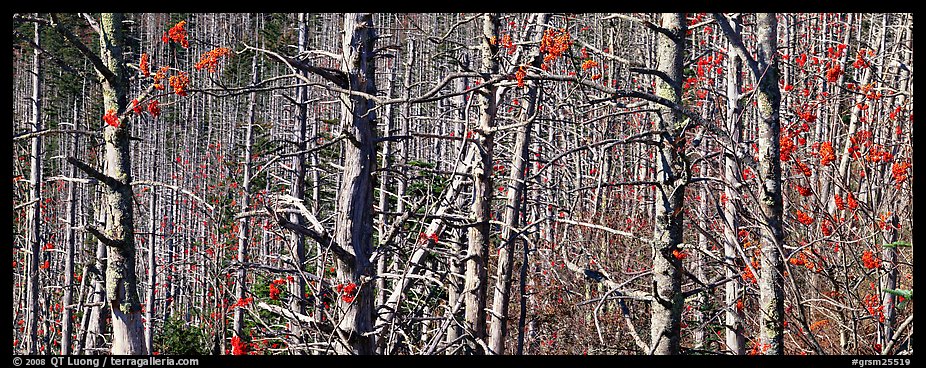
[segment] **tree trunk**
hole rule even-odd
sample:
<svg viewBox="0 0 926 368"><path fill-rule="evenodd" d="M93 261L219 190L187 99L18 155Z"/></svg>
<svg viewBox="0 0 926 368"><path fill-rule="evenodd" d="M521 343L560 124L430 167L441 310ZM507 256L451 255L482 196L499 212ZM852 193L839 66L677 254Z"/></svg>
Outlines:
<svg viewBox="0 0 926 368"><path fill-rule="evenodd" d="M897 268L897 246L892 247L882 247L881 255L883 272L880 279L882 294L881 302L884 318L884 322L880 324L878 341L882 348L881 354L888 354L888 345L894 333L893 325L896 319L895 306L895 295L884 290L897 290L898 273ZM883 244L889 244L898 241L897 226L899 220L895 212L886 222L891 225L888 229L882 230Z"/></svg>
<svg viewBox="0 0 926 368"><path fill-rule="evenodd" d="M739 194L735 188L740 184L741 178L736 156L738 145L741 141L743 125L741 119L743 109L740 100L740 89L742 85L742 61L738 55L734 53L728 58L729 66L727 70L727 103L726 126L731 138L733 145L729 150L725 150L724 159L724 194L726 201L722 203L724 224L723 231L724 260L727 265L724 270L725 277L732 280L724 284L724 307L725 341L728 349L735 355L745 355L745 341L743 317L743 312L740 307L743 302L743 284L740 278L734 278L742 268L737 250L740 245L737 233L740 225L740 216L738 211L741 202ZM741 23L737 21L733 23L734 30L738 35L741 31Z"/></svg>
<svg viewBox="0 0 926 368"><path fill-rule="evenodd" d="M40 134L32 139L30 157L30 176L31 184L30 199L32 203L30 211L31 223L30 232L30 256L28 266L27 288L28 311L27 315L28 333L27 353L31 355L38 352L38 343L37 326L40 312L39 299L39 260L42 253L41 248L42 239L41 235L42 221L41 209L42 169L42 138ZM31 112L32 130L36 132L41 131L42 127L41 73L42 71L39 24L37 22L34 27L34 41L37 47L33 50L32 83Z"/></svg>
<svg viewBox="0 0 926 368"><path fill-rule="evenodd" d="M468 230L468 243L464 292L466 332L474 339L469 346L470 350L477 355L486 353L481 345L486 337L485 316L487 281L487 260L490 238L490 206L493 195L492 166L494 143L494 134L491 130L494 126L497 106L496 86L491 85L477 92L480 113L479 124L475 136L479 157L472 169L473 187L473 199L470 210L475 225ZM488 13L483 15L481 44L483 83L497 74L499 69L497 57L498 47L493 40L498 40L499 30L498 14Z"/></svg>
<svg viewBox="0 0 926 368"><path fill-rule="evenodd" d="M174 271L175 267L174 262L175 257L174 232L174 216L178 214L177 208L177 195L176 191L171 191L169 202L168 214L163 219L166 225L163 230L166 237L166 242L165 246L167 254L167 258L165 264L170 266L163 270L166 274L164 282L165 296L164 294L163 319L166 322L172 314L171 311L173 304L173 297L177 294L175 290L176 286L175 277L177 277Z"/></svg>
<svg viewBox="0 0 926 368"><path fill-rule="evenodd" d="M67 190L67 221L68 227L65 233L66 235L65 281L63 298L62 302L63 308L61 318L61 324L62 330L60 355L66 355L70 354L71 336L73 329L73 323L72 318L75 306L71 306L74 302L74 264L76 252L76 235L74 229L77 224L76 204L77 200L76 195L76 183L69 180ZM78 150L78 136L73 136L71 143L71 155L76 157ZM78 129L78 112L77 103L75 102L73 110L73 120L74 128ZM77 177L77 169L72 164L69 170L69 177Z"/></svg>
<svg viewBox="0 0 926 368"><path fill-rule="evenodd" d="M242 192L240 206L240 212L247 212L250 208L250 196L252 176L251 167L253 138L253 127L256 122L256 93L251 92L248 108L248 121L245 128L244 163L242 183ZM236 278L235 296L239 301L245 298L247 287L247 270L244 264L248 262L249 240L250 233L249 218L244 217L239 220L237 259L239 266ZM241 337L244 320L244 308L238 305L235 309L233 320L233 336ZM252 58L252 83L256 84L259 80L258 56L256 52Z"/></svg>
<svg viewBox="0 0 926 368"><path fill-rule="evenodd" d="M82 342L83 346L77 349L78 353L91 354L100 354L99 348L103 345L104 341L102 334L105 330L104 315L108 312L105 303L106 298L105 279L103 273L106 269L107 249L103 242L98 240L95 252L94 261L90 267L91 269L90 275L92 279L91 284L92 290L90 294L87 298L88 310L85 311L86 327L85 337ZM105 223L108 216L105 203L101 199L99 202L99 210L95 215L97 218L95 223Z"/></svg>
<svg viewBox="0 0 926 368"><path fill-rule="evenodd" d="M111 309L113 333L112 355L143 355L148 353L144 341L144 326L142 321L141 308L137 287L135 238L134 233L134 195L132 185L131 145L129 141L130 127L129 119L121 119L118 126L104 125L103 132L107 165L105 174L110 179L104 189L105 201L109 211L104 236L108 237L109 254L106 272L106 297ZM121 116L126 111L127 103L126 93L127 81L122 51L123 36L122 31L123 14L119 13L105 13L101 15L100 54L104 64L114 76L110 79L102 77L104 111L114 111Z"/></svg>
<svg viewBox="0 0 926 368"><path fill-rule="evenodd" d="M525 181L532 127L538 95L538 86L536 82L530 80L527 84L527 95L520 111L519 121L527 124L519 128L515 140L511 169L509 176L509 187L506 192L505 223L501 230L501 238L505 242L498 246L498 262L492 312L493 318L490 325L489 342L489 354L505 354L505 340L507 333L507 325L509 320L508 307L510 301L511 281L515 245L519 236L516 230L520 225L522 198L526 187ZM543 28L550 18L550 14L539 14L535 16L534 39L538 42L543 33ZM532 67L539 68L542 60L538 49L534 49L528 59Z"/></svg>
<svg viewBox="0 0 926 368"><path fill-rule="evenodd" d="M336 344L336 351L341 354L369 355L374 353L372 330L374 293L370 283L374 270L371 264L373 225L373 180L372 175L375 158L374 132L375 114L373 101L361 96L353 96L343 93L340 97L342 102L341 117L348 138L343 151L344 164L338 195L336 225L333 240L355 256L352 263L339 258L337 270L338 279L345 285L354 284L357 288L352 298L342 295L338 300L338 305L343 314L337 326L337 332L346 344ZM373 48L376 37L372 15L368 13L351 13L344 16L343 62L341 70L347 75L350 90L372 94L376 93Z"/></svg>
<svg viewBox="0 0 926 368"><path fill-rule="evenodd" d="M459 276L464 275L465 271L461 262L464 252L466 229L453 228L448 230L452 257L450 257L449 268L450 275L447 285L448 296L447 301L448 311L445 315L454 322L447 329L445 341L449 344L456 341L462 334L460 321L464 318L459 309L453 314L454 308L462 298L465 279ZM469 106L467 102L470 97L465 94L454 97L454 108L458 109L457 117L458 121L456 134L461 137L466 137L467 118L468 114L467 107ZM460 152L465 155L472 153L470 146L466 140L461 140L459 144L454 145L455 152ZM461 78L456 81L456 91L465 91L469 85L469 79ZM459 210L466 206L466 198L462 196L456 196L456 202L454 206ZM469 70L469 59L464 53L460 68L464 70ZM454 167L454 172L463 171L458 167ZM454 353L448 349L447 354ZM461 176L456 176L457 180Z"/></svg>
<svg viewBox="0 0 926 368"><path fill-rule="evenodd" d="M156 209L158 196L156 188L150 187L149 213L148 256L147 262L148 274L148 285L144 312L147 323L145 326L145 344L148 352L153 352L153 322L152 318L154 314L156 289L157 285L157 276L156 249L155 245L157 237L157 213ZM158 143L158 135L154 133L154 150L152 157L156 159L159 156L157 151ZM154 164L152 166L151 179L157 180L158 165Z"/></svg>
<svg viewBox="0 0 926 368"><path fill-rule="evenodd" d="M679 353L680 328L681 314L684 298L681 292L681 260L674 254L683 240L683 216L684 194L690 174L684 159L684 136L680 136L682 120L679 114L666 107L660 107L659 129L668 131L656 152L656 200L653 259L653 296L651 320L651 353L658 355L674 355ZM668 33L672 34L672 38L662 33L657 34L657 69L668 76L669 80L657 79L656 94L677 104L681 104L682 65L684 56L684 39L687 28L683 13L664 13L662 17L661 27Z"/></svg>
<svg viewBox="0 0 926 368"><path fill-rule="evenodd" d="M760 349L769 355L780 355L784 353L783 341L784 333L783 329L784 315L782 245L783 238L782 223L782 202L780 146L779 140L780 132L779 110L781 97L778 85L779 74L777 62L777 24L776 14L757 14L759 51L757 60L760 74L756 76L758 80L758 93L759 129L757 142L759 151L758 167L761 190L759 197L760 210L762 214L760 229L760 245L762 252L760 278Z"/></svg>
<svg viewBox="0 0 926 368"><path fill-rule="evenodd" d="M290 289L290 296L289 307L291 311L300 314L305 314L305 294L306 282L302 274L306 265L306 259L305 236L299 233L292 232L290 250L293 262L298 271L293 283L289 283ZM308 93L308 87L301 86L296 89L296 107L298 111L296 118L293 137L296 142L296 149L298 153L307 150L306 137ZM295 172L291 188L291 195L302 203L305 198L306 159L304 152L293 157L292 165ZM307 27L305 13L299 13L298 32L299 30L297 45L299 54L307 50ZM291 329L294 336L292 343L302 343L302 327L298 321L290 321ZM290 222L300 225L304 223L302 215L294 213L290 215ZM302 349L295 349L296 353Z"/></svg>
<svg viewBox="0 0 926 368"><path fill-rule="evenodd" d="M709 303L710 291L705 291L697 294L692 310L693 330L693 349L702 351L707 348L706 330L705 329L709 320L709 315L706 311L706 307ZM710 222L708 219L709 207L707 201L709 197L709 187L705 185L700 188L698 201L699 211L699 216L697 220L701 229L706 230L710 229ZM708 257L704 254L700 252L693 252L691 255L693 259L693 274L700 280L707 280ZM698 233L698 247L706 252L711 249L708 235L703 231ZM699 165L700 177L709 177L707 162L703 162ZM701 155L705 155L710 152L706 141L702 145Z"/></svg>

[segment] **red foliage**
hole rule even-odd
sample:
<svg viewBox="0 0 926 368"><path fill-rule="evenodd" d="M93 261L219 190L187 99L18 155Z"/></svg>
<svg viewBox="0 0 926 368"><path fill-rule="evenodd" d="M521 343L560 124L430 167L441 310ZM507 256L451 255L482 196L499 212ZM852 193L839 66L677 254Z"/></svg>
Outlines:
<svg viewBox="0 0 926 368"><path fill-rule="evenodd" d="M850 191L846 196L846 203L849 209L851 210L855 210L858 206L859 204Z"/></svg>
<svg viewBox="0 0 926 368"><path fill-rule="evenodd" d="M891 218L891 212L885 212L887 213L883 213L879 216L878 223L879 228L883 230L889 230L893 228L893 226ZM898 226L899 228L899 223Z"/></svg>
<svg viewBox="0 0 926 368"><path fill-rule="evenodd" d="M893 161L894 155L883 148L881 145L875 144L871 148L866 156L866 160L869 162L876 163L880 162L887 163Z"/></svg>
<svg viewBox="0 0 926 368"><path fill-rule="evenodd" d="M510 34L507 34L503 35L500 41L499 45L507 49L507 53L510 55L514 53L516 49L516 47L513 43Z"/></svg>
<svg viewBox="0 0 926 368"><path fill-rule="evenodd" d="M808 187L804 187L799 185L795 185L796 190L801 196L806 197L812 195L813 193L812 189Z"/></svg>
<svg viewBox="0 0 926 368"><path fill-rule="evenodd" d="M797 149L794 143L792 137L786 134L782 134L779 139L780 147L780 160L787 163L791 158L791 154Z"/></svg>
<svg viewBox="0 0 926 368"><path fill-rule="evenodd" d="M879 322L883 323L885 319L884 313L883 309L884 307L880 302L879 298L873 294L869 294L864 297L863 301L869 314L874 317L878 318Z"/></svg>
<svg viewBox="0 0 926 368"><path fill-rule="evenodd" d="M861 259L865 268L870 269L875 269L879 268L881 264L881 260L874 256L874 255L871 251L865 250L862 255Z"/></svg>
<svg viewBox="0 0 926 368"><path fill-rule="evenodd" d="M841 197L837 194L835 194L834 197L834 202L838 210L843 210L845 209L845 203Z"/></svg>
<svg viewBox="0 0 926 368"><path fill-rule="evenodd" d="M865 51L864 49L860 49L857 54L856 60L853 62L852 66L857 69L862 68L867 68L871 65L865 60Z"/></svg>
<svg viewBox="0 0 926 368"><path fill-rule="evenodd" d="M807 165L803 163L798 160L795 160L795 165L796 169L804 175L808 177L812 176L812 171L810 167Z"/></svg>
<svg viewBox="0 0 926 368"><path fill-rule="evenodd" d="M169 70L169 66L160 67L153 77L153 85L155 89L160 90L164 90L164 85L160 82L167 77L167 73Z"/></svg>
<svg viewBox="0 0 926 368"><path fill-rule="evenodd" d="M143 53L140 60L139 64L139 68L142 73L143 73L144 77L150 77L149 62L149 56L147 53Z"/></svg>
<svg viewBox="0 0 926 368"><path fill-rule="evenodd" d="M803 68L807 60L807 56L806 53L801 53L801 55L800 56L795 58L795 62L798 64L799 68Z"/></svg>
<svg viewBox="0 0 926 368"><path fill-rule="evenodd" d="M545 53L543 60L543 64L546 64L563 55L573 43L568 32L563 29L557 30L549 29L544 32L539 50L540 52Z"/></svg>
<svg viewBox="0 0 926 368"><path fill-rule="evenodd" d="M221 47L206 52L202 54L200 61L196 63L195 67L198 71L205 67L210 73L215 73L217 70L218 64L222 57L225 57L231 54L231 50L225 47Z"/></svg>
<svg viewBox="0 0 926 368"><path fill-rule="evenodd" d="M338 284L335 289L341 294L341 298L344 302L349 303L353 302L355 298L358 287L355 283L351 282L347 284Z"/></svg>
<svg viewBox="0 0 926 368"><path fill-rule="evenodd" d="M275 282L272 282L269 286L269 295L270 299L274 300L278 300L280 295L282 291L277 287Z"/></svg>
<svg viewBox="0 0 926 368"><path fill-rule="evenodd" d="M911 167L911 163L905 161L903 162L896 162L892 165L891 172L892 176L898 185L907 180L908 176L908 171Z"/></svg>
<svg viewBox="0 0 926 368"><path fill-rule="evenodd" d="M188 74L184 72L180 72L178 75L169 77L169 82L175 93L180 96L186 96L187 92L186 90L190 83L190 79Z"/></svg>
<svg viewBox="0 0 926 368"><path fill-rule="evenodd" d="M246 297L248 298L238 299L234 304L230 306L230 308L245 307L249 305L249 304L253 302L253 298L251 297Z"/></svg>
<svg viewBox="0 0 926 368"><path fill-rule="evenodd" d="M581 66L582 70L586 70L597 67L599 65L596 61L590 59L583 61L583 62Z"/></svg>
<svg viewBox="0 0 926 368"><path fill-rule="evenodd" d="M238 336L233 336L231 339L232 355L247 355L248 345L250 345Z"/></svg>
<svg viewBox="0 0 926 368"><path fill-rule="evenodd" d="M831 229L832 223L828 220L823 220L821 224L821 233L825 236L830 236L832 233L832 227Z"/></svg>
<svg viewBox="0 0 926 368"><path fill-rule="evenodd" d="M515 79L517 80L518 86L519 88L523 88L525 86L524 82L524 78L526 75L526 71L525 71L523 66L519 66L518 69L514 75Z"/></svg>
<svg viewBox="0 0 926 368"><path fill-rule="evenodd" d="M155 117L159 116L160 112L159 104L157 100L153 100L148 104L147 109L150 114Z"/></svg>
<svg viewBox="0 0 926 368"><path fill-rule="evenodd" d="M180 44L184 48L189 48L189 43L187 37L188 36L187 32L185 28L186 22L185 20L182 20L175 25L162 37L162 41L166 43L171 40Z"/></svg>
<svg viewBox="0 0 926 368"><path fill-rule="evenodd" d="M755 276L749 267L744 267L743 270L742 276L743 280L748 281L754 284L757 284L757 280Z"/></svg>
<svg viewBox="0 0 926 368"><path fill-rule="evenodd" d="M103 116L103 120L108 124L114 127L118 128L120 124L120 120L116 114L115 110L111 109L106 112L107 113Z"/></svg>
<svg viewBox="0 0 926 368"><path fill-rule="evenodd" d="M134 113L137 114L141 114L143 111L142 107L137 99L133 99L131 102L132 104L131 108Z"/></svg>
<svg viewBox="0 0 926 368"><path fill-rule="evenodd" d="M835 152L833 148L832 143L827 141L821 144L819 153L820 155L820 166L826 166L835 160Z"/></svg>
<svg viewBox="0 0 926 368"><path fill-rule="evenodd" d="M833 83L837 82L839 77L842 73L841 69L839 65L834 65L833 67L827 70L826 74L826 78L828 82Z"/></svg>
<svg viewBox="0 0 926 368"><path fill-rule="evenodd" d="M810 225L815 221L812 217L805 213L799 210L796 210L797 221L805 225Z"/></svg>

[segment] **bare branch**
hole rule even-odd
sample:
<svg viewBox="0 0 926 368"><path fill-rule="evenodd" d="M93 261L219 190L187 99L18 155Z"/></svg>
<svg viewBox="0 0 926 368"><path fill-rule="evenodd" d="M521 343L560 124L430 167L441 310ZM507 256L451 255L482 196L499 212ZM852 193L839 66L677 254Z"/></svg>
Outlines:
<svg viewBox="0 0 926 368"><path fill-rule="evenodd" d="M55 30L55 31L62 35L66 40L74 46L89 60L100 75L111 83L115 83L116 79L116 75L111 71L95 53L91 50L75 35L61 24L56 14L51 13L52 20L51 24Z"/></svg>
<svg viewBox="0 0 926 368"><path fill-rule="evenodd" d="M83 229L98 239L103 243L108 246L118 248L124 248L124 242L120 240L115 240L100 232L99 230L92 226L87 226L83 228Z"/></svg>
<svg viewBox="0 0 926 368"><path fill-rule="evenodd" d="M97 131L80 130L72 129L46 129L41 131L33 132L27 132L18 134L13 136L13 141L15 142L23 140L27 140L39 136L62 133L63 134L78 134L90 136L96 138L102 138L102 133Z"/></svg>
<svg viewBox="0 0 926 368"><path fill-rule="evenodd" d="M749 68L752 72L754 76L759 77L760 73L758 64L755 58L753 58L746 48L740 36L732 28L726 16L721 13L712 13L714 18L726 36L734 50L746 63Z"/></svg>
<svg viewBox="0 0 926 368"><path fill-rule="evenodd" d="M214 206L211 205L205 201L205 200L189 190L182 188L178 186L150 180L136 180L131 183L132 186L141 185L156 186L168 188L176 192L178 192L188 196L207 208L210 212L214 212L215 210Z"/></svg>
<svg viewBox="0 0 926 368"><path fill-rule="evenodd" d="M328 322L321 322L312 317L275 305L270 305L264 302L258 302L256 307L270 312L304 324L308 324L317 327L324 332L329 332L333 331L333 326Z"/></svg>
<svg viewBox="0 0 926 368"><path fill-rule="evenodd" d="M67 157L67 162L75 166L82 171L113 189L118 189L125 184L110 176L106 175L85 163L73 157Z"/></svg>
<svg viewBox="0 0 926 368"><path fill-rule="evenodd" d="M311 238L321 245L329 248L343 262L352 264L355 260L355 256L350 250L340 246L331 237L321 226L317 219L311 213L299 211L302 215L308 215L306 217L315 229L311 229L299 224L291 222L286 216L279 214L266 203L265 208L272 218L276 220L277 224L281 227Z"/></svg>

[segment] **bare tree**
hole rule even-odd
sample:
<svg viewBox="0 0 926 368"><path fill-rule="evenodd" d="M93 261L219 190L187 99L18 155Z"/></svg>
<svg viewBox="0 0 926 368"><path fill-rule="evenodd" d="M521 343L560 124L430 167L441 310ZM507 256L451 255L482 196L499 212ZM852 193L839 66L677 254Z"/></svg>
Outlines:
<svg viewBox="0 0 926 368"><path fill-rule="evenodd" d="M29 308L27 317L29 333L27 348L29 354L37 354L37 329L40 311L39 298L39 269L40 247L42 240L41 201L43 180L42 175L42 136L36 136L31 142L30 165L30 176L31 186L30 199L31 203L30 210L31 227L30 238L30 260L28 264L28 295L27 299ZM31 123L33 131L37 132L42 130L42 110L41 89L42 57L40 49L41 42L39 24L34 25L34 40L36 47L33 53L31 110Z"/></svg>
<svg viewBox="0 0 926 368"><path fill-rule="evenodd" d="M682 212L685 192L691 173L684 155L685 143L685 123L679 113L667 107L661 107L657 128L662 131L662 137L655 160L657 186L653 240L653 297L651 321L651 354L672 355L679 353L679 337L681 312L685 300L681 290L681 260L679 246L683 241L683 219ZM687 30L684 13L666 13L661 16L660 30L657 34L657 69L660 74L656 83L657 87L656 94L676 104L681 104L681 93L682 67L684 55L684 36Z"/></svg>
<svg viewBox="0 0 926 368"><path fill-rule="evenodd" d="M103 87L103 107L110 117L103 129L103 136L105 143L106 171L102 172L74 158L67 158L69 162L104 184L106 219L104 233L87 226L88 231L109 249L106 273L106 299L111 310L113 334L112 353L126 355L147 354L145 343L140 301L137 289L136 254L134 235L134 211L129 136L130 121L127 117L127 78L122 51L123 40L122 23L124 16L120 13L103 13L99 23L94 25L99 32L100 46L100 57L88 52L83 55L93 60ZM80 41L75 38L68 38L77 45ZM91 18L87 17L88 22L95 23Z"/></svg>
<svg viewBox="0 0 926 368"><path fill-rule="evenodd" d="M506 192L505 212L504 216L505 223L501 231L503 243L499 245L497 270L492 312L493 317L490 326L489 354L504 354L509 320L508 308L511 297L511 284L513 260L515 253L515 245L521 235L518 230L523 209L523 197L526 191L526 171L529 161L529 151L533 121L537 115L536 107L540 85L536 82L528 82L525 101L519 113L519 121L524 125L518 128L513 149L513 155L511 169L509 176L509 188ZM532 39L539 42L543 34L543 30L550 18L549 14L534 14ZM540 68L542 59L539 47L531 50L526 59L531 67ZM523 247L521 252L528 252Z"/></svg>
<svg viewBox="0 0 926 368"><path fill-rule="evenodd" d="M344 285L344 294L337 303L343 312L336 331L346 344L335 344L338 353L368 355L374 352L372 332L374 297L372 279L375 268L370 262L372 251L373 217L373 181L372 174L375 163L374 130L376 115L373 102L365 97L342 93L340 98L342 103L341 116L348 142L343 147L344 166L338 191L337 216L333 240L351 256L342 256L338 262L338 277ZM371 95L376 93L373 47L376 40L375 26L371 14L352 13L344 15L343 60L341 70L347 78L347 87L352 91L360 91Z"/></svg>
<svg viewBox="0 0 926 368"><path fill-rule="evenodd" d="M487 283L487 259L490 240L490 232L489 215L492 196L492 163L493 159L495 118L497 107L497 87L490 85L477 93L479 108L479 119L478 126L475 130L475 146L478 153L478 158L472 167L473 191L470 209L475 225L468 230L468 247L466 255L466 275L464 289L466 332L473 339L470 348L475 354L485 354L486 320L485 314ZM498 14L487 13L482 16L482 33L480 39L481 61L481 72L485 81L498 73L499 67L497 57L498 47L494 40L499 38L499 25Z"/></svg>

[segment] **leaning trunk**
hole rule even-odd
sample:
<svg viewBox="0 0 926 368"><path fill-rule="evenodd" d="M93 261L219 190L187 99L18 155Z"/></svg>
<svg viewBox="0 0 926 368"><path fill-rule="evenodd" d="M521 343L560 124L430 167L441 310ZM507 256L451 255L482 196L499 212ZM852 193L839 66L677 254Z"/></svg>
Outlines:
<svg viewBox="0 0 926 368"><path fill-rule="evenodd" d="M498 247L498 263L492 310L493 318L490 325L489 338L489 354L505 354L505 340L507 333L507 325L509 321L508 310L510 299L512 270L515 246L519 234L516 230L520 225L522 202L522 196L525 190L525 181L532 127L532 121L534 117L538 91L537 83L532 81L527 84L527 96L520 112L520 121L527 124L518 129L516 137L509 180L509 188L506 193L505 224L501 230L501 239L505 242ZM537 24L534 31L535 38L539 39L543 32L543 27L549 19L549 14L539 14L535 17ZM529 59L533 67L539 68L542 60L538 48L530 54Z"/></svg>

